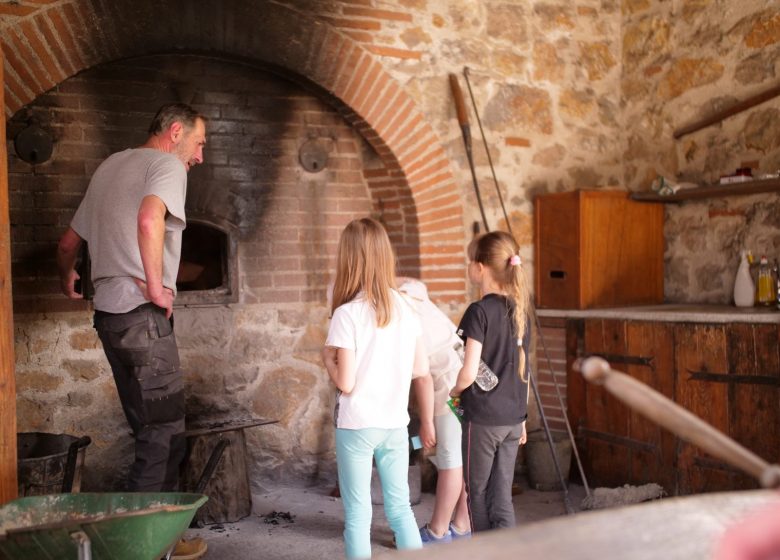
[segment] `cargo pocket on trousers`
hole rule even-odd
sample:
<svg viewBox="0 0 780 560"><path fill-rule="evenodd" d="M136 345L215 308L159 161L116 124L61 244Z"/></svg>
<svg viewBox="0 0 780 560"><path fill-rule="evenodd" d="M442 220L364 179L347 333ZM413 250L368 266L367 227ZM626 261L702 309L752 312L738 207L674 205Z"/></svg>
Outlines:
<svg viewBox="0 0 780 560"><path fill-rule="evenodd" d="M101 320L101 327L104 332L110 346L115 352L122 363L132 367L141 367L151 365L151 339L153 334L150 330L149 320L146 313L134 313L129 315L119 315L106 318Z"/></svg>
<svg viewBox="0 0 780 560"><path fill-rule="evenodd" d="M138 380L141 387L145 420L147 424L163 423L178 420L184 418L184 385L175 338L171 323L162 316L155 315L158 337L151 341L150 366L138 370Z"/></svg>

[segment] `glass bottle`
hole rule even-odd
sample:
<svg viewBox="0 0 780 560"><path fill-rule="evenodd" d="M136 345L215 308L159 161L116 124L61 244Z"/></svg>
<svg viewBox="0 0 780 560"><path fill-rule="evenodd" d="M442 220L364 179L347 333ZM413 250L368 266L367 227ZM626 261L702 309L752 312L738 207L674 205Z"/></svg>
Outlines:
<svg viewBox="0 0 780 560"><path fill-rule="evenodd" d="M495 373L480 359L476 378L475 382L479 388L486 392L492 390L498 383L498 379ZM465 356L465 351L464 347L461 343L457 343L454 348L463 363Z"/></svg>
<svg viewBox="0 0 780 560"><path fill-rule="evenodd" d="M758 279L756 289L756 304L763 306L770 306L776 301L775 284L773 281L772 272L766 256L762 256L759 263L758 274Z"/></svg>

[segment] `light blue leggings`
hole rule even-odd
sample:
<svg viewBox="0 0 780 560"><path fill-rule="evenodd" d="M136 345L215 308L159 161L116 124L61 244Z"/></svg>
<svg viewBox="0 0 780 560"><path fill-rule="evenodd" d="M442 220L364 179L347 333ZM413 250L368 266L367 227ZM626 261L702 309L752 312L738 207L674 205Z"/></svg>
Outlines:
<svg viewBox="0 0 780 560"><path fill-rule="evenodd" d="M336 451L340 492L342 497L345 515L345 549L347 558L371 558L370 532L372 515L371 494L372 457L375 459L382 487L385 514L394 533L398 549L422 549L421 539L410 503L408 480L409 456L407 428L390 429L366 428L357 430L336 429Z"/></svg>

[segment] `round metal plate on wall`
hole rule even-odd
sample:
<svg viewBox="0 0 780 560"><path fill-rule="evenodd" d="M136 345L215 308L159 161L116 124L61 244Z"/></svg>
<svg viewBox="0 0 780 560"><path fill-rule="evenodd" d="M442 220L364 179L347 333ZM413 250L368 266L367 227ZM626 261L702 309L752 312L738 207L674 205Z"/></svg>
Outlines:
<svg viewBox="0 0 780 560"><path fill-rule="evenodd" d="M322 171L327 166L329 150L325 143L319 140L308 140L299 148L299 160L304 169L311 173L316 173Z"/></svg>
<svg viewBox="0 0 780 560"><path fill-rule="evenodd" d="M40 164L46 162L51 156L53 148L53 142L50 134L37 125L33 124L19 132L14 139L15 150L18 156L24 161L33 165Z"/></svg>

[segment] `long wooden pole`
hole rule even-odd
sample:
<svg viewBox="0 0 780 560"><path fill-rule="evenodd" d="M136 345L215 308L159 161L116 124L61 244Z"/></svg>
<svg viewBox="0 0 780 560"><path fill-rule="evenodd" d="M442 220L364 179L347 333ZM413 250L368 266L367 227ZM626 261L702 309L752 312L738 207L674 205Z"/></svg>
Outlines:
<svg viewBox="0 0 780 560"><path fill-rule="evenodd" d="M743 101L737 103L689 125L680 128L674 131L673 136L676 140L683 136L724 120L729 117L735 115L780 95L780 85L776 85Z"/></svg>
<svg viewBox="0 0 780 560"><path fill-rule="evenodd" d="M4 90L4 55L0 47L0 505L17 498L16 401L15 374L15 365L13 341L13 318L11 288L10 224L8 198L8 180Z"/></svg>

